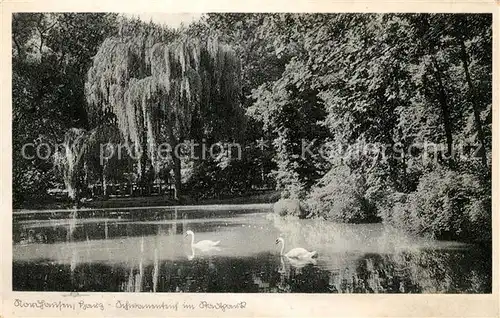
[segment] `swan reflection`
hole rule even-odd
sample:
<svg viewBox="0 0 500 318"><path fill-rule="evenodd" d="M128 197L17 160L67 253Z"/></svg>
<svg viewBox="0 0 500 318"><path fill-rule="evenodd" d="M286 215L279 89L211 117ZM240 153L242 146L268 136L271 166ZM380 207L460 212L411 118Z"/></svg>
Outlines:
<svg viewBox="0 0 500 318"><path fill-rule="evenodd" d="M303 268L310 264L312 265L316 265L317 264L317 260L312 258L300 259L289 258L285 256L281 256L283 257L280 257L280 266L277 272L281 274L281 276L286 276L286 278L290 278L292 272L295 274L299 274L301 273Z"/></svg>

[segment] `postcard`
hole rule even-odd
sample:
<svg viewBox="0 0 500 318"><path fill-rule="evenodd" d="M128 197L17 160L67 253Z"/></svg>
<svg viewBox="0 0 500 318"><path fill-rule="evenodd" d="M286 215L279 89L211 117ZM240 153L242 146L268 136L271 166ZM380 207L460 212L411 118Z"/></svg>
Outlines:
<svg viewBox="0 0 500 318"><path fill-rule="evenodd" d="M2 6L2 214L2 317L317 317L499 317L497 197L495 193L495 124L498 119L498 55L499 5L493 1L469 2L337 2L317 1L240 3L189 1L177 4L149 1L133 2L3 1Z"/></svg>

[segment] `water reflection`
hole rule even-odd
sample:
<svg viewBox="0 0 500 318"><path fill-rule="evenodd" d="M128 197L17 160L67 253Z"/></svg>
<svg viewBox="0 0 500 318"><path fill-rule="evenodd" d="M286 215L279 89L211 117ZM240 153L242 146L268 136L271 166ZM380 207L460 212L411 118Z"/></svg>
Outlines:
<svg viewBox="0 0 500 318"><path fill-rule="evenodd" d="M365 225L343 225L319 221L278 218L263 211L228 210L224 213L209 213L210 217L202 218L202 212L173 209L162 214L156 209L149 218L124 211L111 217L97 214L89 218L89 212L69 214L65 219L43 220L37 224L32 218L18 221L13 224L13 289L17 291L111 291L134 292L225 292L384 293L491 293L491 249L448 242L429 241L408 237L377 224ZM274 240L279 236L284 236L291 246L303 246L309 250L317 250L320 258L303 260L281 257ZM220 239L223 244L206 249L194 247L184 235L189 231L194 231L198 240Z"/></svg>
<svg viewBox="0 0 500 318"><path fill-rule="evenodd" d="M217 252L221 252L222 251L221 247L217 246L205 247L201 247L203 248L191 246L191 254L187 255L187 259L191 261L192 260L198 255L198 257L202 256L213 255Z"/></svg>

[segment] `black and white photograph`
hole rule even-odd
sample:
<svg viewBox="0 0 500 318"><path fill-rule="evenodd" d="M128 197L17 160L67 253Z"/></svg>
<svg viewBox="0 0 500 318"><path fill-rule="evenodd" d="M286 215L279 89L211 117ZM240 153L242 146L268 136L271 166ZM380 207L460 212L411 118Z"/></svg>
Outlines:
<svg viewBox="0 0 500 318"><path fill-rule="evenodd" d="M11 16L12 105L11 120L11 187L12 225L12 260L4 259L12 268L12 292L117 293L150 293L441 294L493 294L492 217L493 13L220 13L14 12ZM21 297L14 306L29 307Z"/></svg>

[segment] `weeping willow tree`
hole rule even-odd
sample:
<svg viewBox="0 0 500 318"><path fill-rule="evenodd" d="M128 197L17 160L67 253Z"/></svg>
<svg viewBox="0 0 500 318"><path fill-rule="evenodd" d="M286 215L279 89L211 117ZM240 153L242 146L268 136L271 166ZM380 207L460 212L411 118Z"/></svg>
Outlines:
<svg viewBox="0 0 500 318"><path fill-rule="evenodd" d="M103 195L107 196L107 186L108 182L126 182L131 181L122 174L131 170L133 164L129 158L111 154L118 154L121 141L121 135L115 124L107 124L96 127L89 132L83 157L83 168L85 184L94 183L100 181L103 191Z"/></svg>
<svg viewBox="0 0 500 318"><path fill-rule="evenodd" d="M154 174L158 175L158 144L167 142L173 150L181 142L187 139L232 139L240 133L243 119L243 112L240 106L240 61L231 48L215 39L204 41L180 36L169 42L150 34L138 36L126 36L111 38L104 41L95 57L85 85L90 120L94 123L104 120L111 120L117 125L129 154L137 159L136 172L139 176L145 176L148 169L154 169ZM181 182L179 157L171 155L176 190L179 194ZM136 155L139 150L141 156Z"/></svg>
<svg viewBox="0 0 500 318"><path fill-rule="evenodd" d="M116 156L100 158L102 144L106 146L106 150L115 153L120 145L121 137L116 127L108 124L97 127L89 131L78 128L71 128L65 133L63 142L54 154L53 158L55 167L59 172L63 180L70 199L77 200L82 187L90 182L101 181L104 194L106 196L106 184L108 180L115 181L124 181L114 178L117 172L123 172L131 167L130 161L125 158L121 158Z"/></svg>

